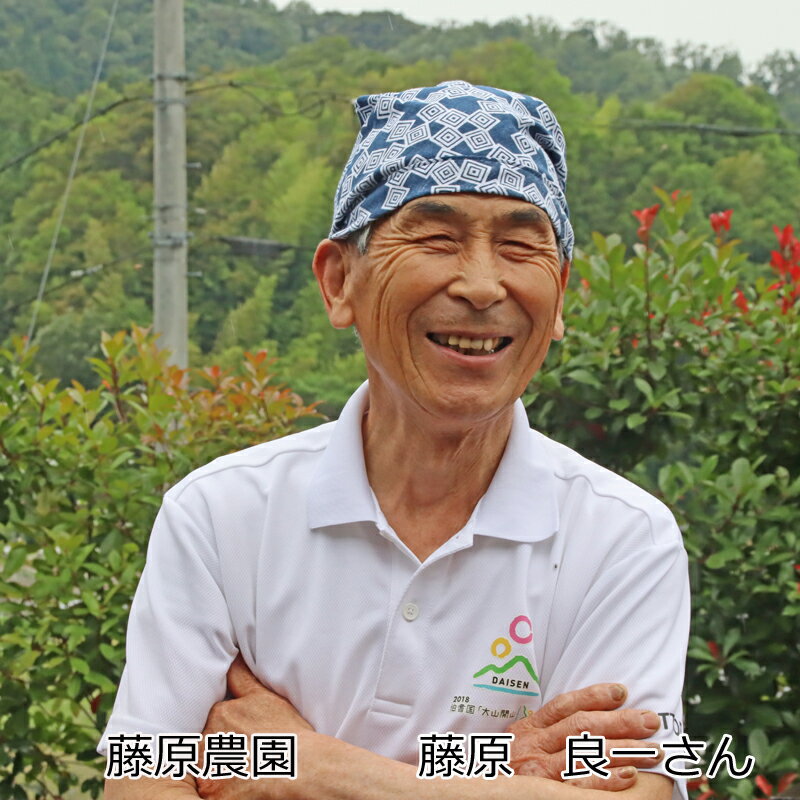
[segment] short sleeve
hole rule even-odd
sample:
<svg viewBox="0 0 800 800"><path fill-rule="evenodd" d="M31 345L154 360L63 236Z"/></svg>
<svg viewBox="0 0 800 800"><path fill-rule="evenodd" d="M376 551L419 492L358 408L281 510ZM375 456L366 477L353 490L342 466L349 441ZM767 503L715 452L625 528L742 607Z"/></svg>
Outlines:
<svg viewBox="0 0 800 800"><path fill-rule="evenodd" d="M628 687L627 707L652 710L660 715L662 726L650 740L660 743L677 740L682 727L682 695L690 614L690 603L687 558L677 527L673 521L671 535L598 571L571 620L564 623L570 629L559 637L565 644L543 685L543 703L564 692L602 682L621 682ZM687 798L685 781L674 779L673 800ZM661 766L650 771L667 774Z"/></svg>
<svg viewBox="0 0 800 800"><path fill-rule="evenodd" d="M167 494L156 520L149 543L146 564L131 607L126 642L126 663L112 714L97 750L106 754L108 736L123 733L201 733L211 706L225 697L227 670L237 651L227 604L222 590L217 553L210 532L203 531L181 505Z"/></svg>

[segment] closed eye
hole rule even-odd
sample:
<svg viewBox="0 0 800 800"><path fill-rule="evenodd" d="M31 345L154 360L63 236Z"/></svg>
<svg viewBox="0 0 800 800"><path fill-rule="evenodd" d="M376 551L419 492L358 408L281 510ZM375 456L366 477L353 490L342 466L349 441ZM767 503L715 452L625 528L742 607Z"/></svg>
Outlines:
<svg viewBox="0 0 800 800"><path fill-rule="evenodd" d="M452 253L457 245L457 241L452 236L445 234L437 234L420 238L417 242L420 246L427 248L435 252L442 253Z"/></svg>

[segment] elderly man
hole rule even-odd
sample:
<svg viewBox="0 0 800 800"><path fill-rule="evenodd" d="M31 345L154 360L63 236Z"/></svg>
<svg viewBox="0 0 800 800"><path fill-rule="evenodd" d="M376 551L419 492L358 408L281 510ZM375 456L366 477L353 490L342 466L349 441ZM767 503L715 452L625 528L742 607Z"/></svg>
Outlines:
<svg viewBox="0 0 800 800"><path fill-rule="evenodd" d="M530 429L519 397L545 358L551 340L563 336L562 308L573 241L564 192L566 173L562 132L547 105L534 98L459 81L356 100L361 130L338 188L332 234L318 246L313 265L330 320L336 328L356 327L366 357L369 381L353 395L337 422L224 457L192 473L167 493L152 535L147 563L131 612L126 670L100 752L112 734L201 731L213 706L207 730L298 733L298 780L220 781L162 778L107 780L106 798L213 797L284 798L474 798L590 800L602 789L633 800L667 800L687 796L654 758L613 758L610 777L563 783L565 738L590 731L617 748L668 741L679 728L688 617L686 558L674 519L659 502L628 482ZM517 774L490 781L466 778L419 780L416 775L419 735L433 732L496 733L509 727L516 735L510 758Z"/></svg>

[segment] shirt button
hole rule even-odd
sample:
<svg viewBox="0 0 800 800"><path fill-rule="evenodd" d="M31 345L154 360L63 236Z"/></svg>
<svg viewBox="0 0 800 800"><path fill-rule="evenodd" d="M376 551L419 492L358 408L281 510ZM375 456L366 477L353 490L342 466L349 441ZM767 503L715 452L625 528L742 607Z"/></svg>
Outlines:
<svg viewBox="0 0 800 800"><path fill-rule="evenodd" d="M404 618L408 621L414 621L419 615L419 608L416 604L408 602L404 605L402 612Z"/></svg>

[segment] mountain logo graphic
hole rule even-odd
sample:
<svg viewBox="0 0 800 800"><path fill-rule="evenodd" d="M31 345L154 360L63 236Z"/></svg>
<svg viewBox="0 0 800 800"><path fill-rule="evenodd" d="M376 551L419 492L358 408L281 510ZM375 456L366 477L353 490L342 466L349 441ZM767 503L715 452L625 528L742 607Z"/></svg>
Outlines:
<svg viewBox="0 0 800 800"><path fill-rule="evenodd" d="M491 663L474 673L473 678L477 681L481 679L484 681L474 683L474 687L526 696L539 696L538 691L533 691L534 685L538 686L539 680L535 671L526 657L521 655L517 655L501 667Z"/></svg>

